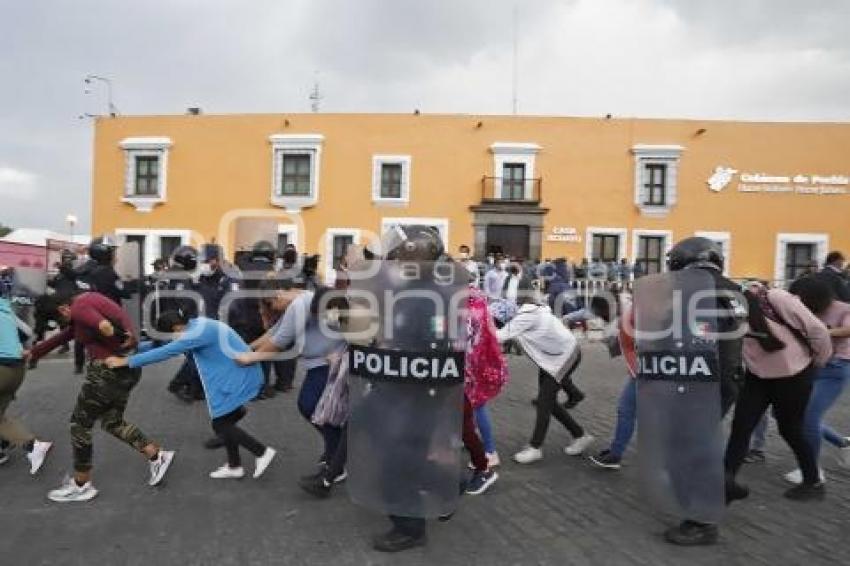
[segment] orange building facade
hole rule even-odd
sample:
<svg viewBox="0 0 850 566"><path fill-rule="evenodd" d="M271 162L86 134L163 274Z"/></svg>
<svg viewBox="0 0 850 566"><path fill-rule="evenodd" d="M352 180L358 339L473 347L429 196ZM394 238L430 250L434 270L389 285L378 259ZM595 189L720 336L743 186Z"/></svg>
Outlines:
<svg viewBox="0 0 850 566"><path fill-rule="evenodd" d="M219 242L230 255L259 239L296 244L299 250L322 255L322 268L328 273L348 243L364 243L395 223L429 223L439 228L450 251L466 243L478 257L492 251L530 259L557 258L637 261L647 273L663 268L663 255L675 241L696 234L713 238L727 250L729 275L781 280L797 275L809 262L820 261L832 249L850 250L850 123L756 123L716 121L445 115L269 114L265 115L200 115L99 118L95 127L93 186L93 234L110 232L141 244L147 264L183 243Z"/></svg>

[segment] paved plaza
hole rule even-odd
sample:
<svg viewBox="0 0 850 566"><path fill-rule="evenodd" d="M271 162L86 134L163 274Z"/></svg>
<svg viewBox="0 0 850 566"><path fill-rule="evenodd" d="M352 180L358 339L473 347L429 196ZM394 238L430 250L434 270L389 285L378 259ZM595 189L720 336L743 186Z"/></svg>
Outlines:
<svg viewBox="0 0 850 566"><path fill-rule="evenodd" d="M466 565L480 564L623 565L847 564L846 542L850 533L850 474L837 468L832 447L823 449L829 492L825 502L804 504L784 500L782 474L792 468L792 457L771 424L767 463L746 466L741 479L753 489L750 499L731 508L723 527L719 546L684 550L663 544L659 535L668 523L644 504L636 477L636 457L631 450L620 473L595 469L586 459L564 456L562 449L569 440L564 430L553 422L542 462L524 467L510 462L510 455L527 441L534 415L530 400L536 392L536 369L525 357L511 356L512 383L491 409L502 464L499 481L484 496L466 497L453 521L431 525L429 546L389 557L370 550L369 536L388 527L384 518L350 504L343 486L327 500L317 501L299 491L297 477L311 471L320 449L318 436L298 415L292 393L252 405L245 425L260 439L280 449L279 456L262 479L227 482L208 479L207 473L223 462L223 453L205 450L200 444L212 434L205 405L186 406L164 391L166 383L177 367L176 362L148 368L131 401L127 418L178 455L162 487L151 488L146 485L147 466L139 456L98 430L95 436L95 482L101 494L90 504L50 504L44 495L71 469L67 423L80 382L67 359L46 359L30 374L11 413L21 417L41 436L56 441L54 451L38 478L29 477L21 453L0 469L1 527L0 564L204 565L301 564L332 565L405 564ZM610 360L601 345L589 343L577 382L589 395L574 414L597 439L596 450L609 438L614 422L616 400L624 378L622 360ZM829 420L847 434L850 430L850 402L846 396Z"/></svg>

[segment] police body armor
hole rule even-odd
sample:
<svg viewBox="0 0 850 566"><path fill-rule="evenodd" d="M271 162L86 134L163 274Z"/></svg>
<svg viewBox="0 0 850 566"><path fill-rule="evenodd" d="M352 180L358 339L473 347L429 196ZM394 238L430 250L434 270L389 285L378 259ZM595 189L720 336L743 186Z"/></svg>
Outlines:
<svg viewBox="0 0 850 566"><path fill-rule="evenodd" d="M718 343L718 322L715 309L717 304L714 278L706 270L694 268L643 277L635 282L634 299L636 346L638 358L637 407L640 474L646 493L661 511L686 519L708 523L717 523L724 511L723 441Z"/></svg>
<svg viewBox="0 0 850 566"><path fill-rule="evenodd" d="M348 291L348 297L353 309L368 308L371 312L371 328L363 345L352 345L349 356L352 413L349 420L348 492L354 502L383 513L406 517L433 518L452 513L458 503L461 467L464 358L466 326L464 308L468 277L463 266L452 262L412 262L373 259L365 261L365 269L372 269L371 276L363 278L363 265Z"/></svg>

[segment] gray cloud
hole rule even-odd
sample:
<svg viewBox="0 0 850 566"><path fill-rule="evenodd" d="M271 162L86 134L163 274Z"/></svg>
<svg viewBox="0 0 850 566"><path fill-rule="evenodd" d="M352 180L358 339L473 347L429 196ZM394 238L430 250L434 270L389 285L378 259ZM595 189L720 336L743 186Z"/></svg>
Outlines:
<svg viewBox="0 0 850 566"><path fill-rule="evenodd" d="M89 96L83 93L82 78L88 73L101 73L114 79L116 105L125 114L179 113L189 106L201 106L207 112L309 111L307 95L318 70L326 111L408 112L417 107L426 112L509 113L513 6L518 6L520 33L520 108L522 112L575 115L628 115L719 118L847 120L850 113L850 34L845 33L850 1L718 0L707 2L684 0L356 0L258 0L250 1L156 0L125 2L47 0L7 4L0 24L0 166L36 176L29 188L36 200L10 199L7 187L1 193L0 223L61 229L67 212L77 213L82 228L89 223L91 124L77 115L105 111L105 93L99 84Z"/></svg>

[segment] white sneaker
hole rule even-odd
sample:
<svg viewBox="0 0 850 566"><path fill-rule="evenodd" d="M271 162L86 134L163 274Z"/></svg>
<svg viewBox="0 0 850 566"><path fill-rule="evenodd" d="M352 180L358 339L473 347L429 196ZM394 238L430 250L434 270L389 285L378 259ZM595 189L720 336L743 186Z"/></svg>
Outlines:
<svg viewBox="0 0 850 566"><path fill-rule="evenodd" d="M802 473L800 469L796 469L784 475L784 479L789 483L793 484L798 485L802 483ZM826 480L823 470L819 468L819 478L821 482L825 482Z"/></svg>
<svg viewBox="0 0 850 566"><path fill-rule="evenodd" d="M49 492L48 497L51 501L58 502L79 502L88 501L94 498L98 493L90 481L82 486L77 485L73 478L68 477L62 486Z"/></svg>
<svg viewBox="0 0 850 566"><path fill-rule="evenodd" d="M216 470L210 473L208 477L215 479L240 479L244 477L244 471L243 467L232 468L226 464Z"/></svg>
<svg viewBox="0 0 850 566"><path fill-rule="evenodd" d="M0 465L6 464L10 459L9 455L5 452L0 451Z"/></svg>
<svg viewBox="0 0 850 566"><path fill-rule="evenodd" d="M499 456L497 452L493 452L491 453L487 453L486 455L489 468L493 468L501 465Z"/></svg>
<svg viewBox="0 0 850 566"><path fill-rule="evenodd" d="M176 452L170 451L160 450L157 459L150 462L150 475L149 486L156 486L161 482L169 468Z"/></svg>
<svg viewBox="0 0 850 566"><path fill-rule="evenodd" d="M850 469L850 446L846 446L848 447L840 448L839 451L838 464L843 468ZM850 436L846 439L850 444Z"/></svg>
<svg viewBox="0 0 850 566"><path fill-rule="evenodd" d="M266 447L265 451L261 456L256 458L255 471L254 469L253 478L255 479L259 478L265 471L276 455L276 450L270 447Z"/></svg>
<svg viewBox="0 0 850 566"><path fill-rule="evenodd" d="M34 442L32 451L26 455L30 463L30 474L35 475L41 468L53 444L52 442L44 442L36 440Z"/></svg>
<svg viewBox="0 0 850 566"><path fill-rule="evenodd" d="M543 453L541 449L528 446L513 456L514 461L520 464L529 464L541 460L543 457Z"/></svg>
<svg viewBox="0 0 850 566"><path fill-rule="evenodd" d="M583 436L573 441L574 442L564 449L565 453L570 456L577 456L582 454L586 449L590 447L595 439L592 435L584 434Z"/></svg>

